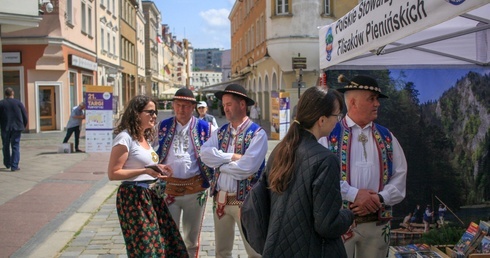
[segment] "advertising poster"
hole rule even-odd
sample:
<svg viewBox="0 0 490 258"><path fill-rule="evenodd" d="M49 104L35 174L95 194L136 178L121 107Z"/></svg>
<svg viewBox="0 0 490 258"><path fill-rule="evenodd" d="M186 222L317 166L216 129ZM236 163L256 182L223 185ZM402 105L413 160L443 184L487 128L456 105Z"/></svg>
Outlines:
<svg viewBox="0 0 490 258"><path fill-rule="evenodd" d="M290 124L290 102L289 93L285 92L272 92L271 95L272 96L271 103L271 139L277 140L281 140L286 134Z"/></svg>
<svg viewBox="0 0 490 258"><path fill-rule="evenodd" d="M475 216L471 219L487 217L490 211L490 69L486 67L469 69L459 68L364 70L342 70L328 71L328 86L336 90L345 86L335 80L341 73L348 79L360 74L375 77L381 89L389 98L379 99L375 123L388 128L401 145L408 164L408 172L406 182L406 197L401 203L394 206L394 216L400 218L413 211L416 205L438 207L439 203L438 198L463 219ZM448 212L445 216L446 221L454 222L458 220ZM343 114L349 113L344 109Z"/></svg>
<svg viewBox="0 0 490 258"><path fill-rule="evenodd" d="M280 103L279 110L279 124L280 122L279 131L279 138L281 141L287 132L290 125L290 102L289 93L287 92L280 92L279 95L279 105Z"/></svg>
<svg viewBox="0 0 490 258"><path fill-rule="evenodd" d="M279 116L279 93L277 92L271 92L271 139L275 140L279 140L280 138L279 131L280 133L279 123L280 125Z"/></svg>
<svg viewBox="0 0 490 258"><path fill-rule="evenodd" d="M110 152L112 147L113 115L113 96L112 87L108 86L86 86L85 98L86 102L86 152Z"/></svg>

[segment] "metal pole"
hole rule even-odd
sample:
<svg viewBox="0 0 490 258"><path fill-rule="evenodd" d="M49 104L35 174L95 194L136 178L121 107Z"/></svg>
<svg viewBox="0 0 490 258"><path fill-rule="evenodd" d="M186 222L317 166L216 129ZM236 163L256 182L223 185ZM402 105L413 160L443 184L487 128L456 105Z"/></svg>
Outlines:
<svg viewBox="0 0 490 258"><path fill-rule="evenodd" d="M300 97L301 84L302 80L302 70L300 67L299 71L298 86L298 101Z"/></svg>

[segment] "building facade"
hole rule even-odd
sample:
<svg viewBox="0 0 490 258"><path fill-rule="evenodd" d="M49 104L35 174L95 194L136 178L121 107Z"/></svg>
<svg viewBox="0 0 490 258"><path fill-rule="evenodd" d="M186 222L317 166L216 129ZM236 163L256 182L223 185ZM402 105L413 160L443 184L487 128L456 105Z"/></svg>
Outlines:
<svg viewBox="0 0 490 258"><path fill-rule="evenodd" d="M244 86L252 98L256 100L262 108L262 118L270 120L270 103L271 93L281 91L290 92L292 107L298 102L298 89L292 87L297 85L299 71L292 69L292 58L300 56L307 59L307 68L301 71L302 81L308 86L316 85L320 72L318 54L319 44L318 27L334 22L358 4L358 0L346 0L342 1L326 0L245 0L236 2L229 16L231 24L231 69L232 73L231 80Z"/></svg>
<svg viewBox="0 0 490 258"><path fill-rule="evenodd" d="M222 51L221 65L222 69L221 68L222 78L222 82L226 82L230 80L231 80L232 75L231 58L231 50L229 49Z"/></svg>
<svg viewBox="0 0 490 258"><path fill-rule="evenodd" d="M146 92L150 94L155 97L158 97L159 87L164 85L160 74L161 73L158 60L159 50L159 46L163 41L159 32L161 29L161 16L160 12L153 1L143 1L143 11L146 18L145 30L145 34L149 36L145 43L145 50L146 72Z"/></svg>
<svg viewBox="0 0 490 258"><path fill-rule="evenodd" d="M41 13L45 12L47 8L47 4L53 5L49 2L34 0L26 0L23 5L19 5L16 0L4 0L2 3L2 10L0 13L0 51L2 48L2 40L1 33L13 32L30 28L38 27L42 19ZM0 52L1 61L0 64L0 78L3 78L3 63L17 63L20 58L20 53L7 53L4 55ZM9 86L13 88L16 93L15 98L16 98L22 101L24 96L23 93L24 88L18 83L11 82ZM3 80L0 80L0 88L3 93Z"/></svg>
<svg viewBox="0 0 490 258"><path fill-rule="evenodd" d="M113 86L113 105L115 118L119 115L128 101L137 94L145 94L160 98L164 97L163 92L168 88L190 86L192 46L187 40L179 41L168 32L168 26L162 25L159 11L152 2L148 1L155 8L152 15L144 16L142 0L24 0L22 6L13 0L5 0L4 7L0 14L0 44L2 51L2 62L0 66L0 88L3 92L4 87L12 87L16 93L15 97L25 104L29 117L29 121L26 131L33 133L64 130L70 116L72 108L84 100L85 89L87 85ZM147 59L145 55L147 49L151 49L152 58ZM154 72L148 81L147 73L148 69ZM151 23L151 31L145 32L145 27ZM152 42L152 47L147 47L147 42Z"/></svg>
<svg viewBox="0 0 490 258"><path fill-rule="evenodd" d="M120 64L122 68L122 84L121 91L114 95L114 99L118 102L122 102L124 106L131 99L138 94L138 82L137 54L136 50L137 44L137 21L136 14L139 9L139 0L121 0L121 5L119 10L120 20L120 28L121 62Z"/></svg>
<svg viewBox="0 0 490 258"><path fill-rule="evenodd" d="M113 87L114 100L119 96L122 88L121 72L124 68L120 66L120 36L119 5L119 1L113 0L100 0L99 4L93 5L96 9L94 22L95 26L95 32L97 60L97 67L98 73L96 85L107 86ZM121 102L115 101L114 106L114 113L117 114L122 108Z"/></svg>
<svg viewBox="0 0 490 258"><path fill-rule="evenodd" d="M139 7L136 13L136 26L137 30L136 37L137 62L137 70L138 94L148 95L152 95L152 93L147 91L146 84L146 63L145 58L146 54L145 45L147 40L146 39L145 27L147 22L143 12L143 6L140 1Z"/></svg>
<svg viewBox="0 0 490 258"><path fill-rule="evenodd" d="M217 84L221 83L223 80L222 76L222 72L211 70L201 70L199 71L193 71L193 73L191 79L191 85L193 86L194 90L198 91L206 87Z"/></svg>
<svg viewBox="0 0 490 258"><path fill-rule="evenodd" d="M160 91L159 98L170 99L178 88L185 87L192 89L190 78L192 74L190 67L192 63L193 50L192 45L186 38L181 41L178 41L175 36L173 36L167 24L162 24L162 38L160 64L161 64L160 75L162 76L163 86Z"/></svg>
<svg viewBox="0 0 490 258"><path fill-rule="evenodd" d="M222 66L221 60L222 52L220 49L216 48L208 48L206 49L195 49L194 51L194 55L193 64L194 62L193 70L208 70L221 71L221 64Z"/></svg>
<svg viewBox="0 0 490 258"><path fill-rule="evenodd" d="M98 69L96 49L95 2L91 1L73 0L59 1L51 0L52 12L44 11L38 28L2 33L2 52L16 53L19 57L16 62L11 62L3 65L3 82L7 85L19 85L19 92L25 103L29 117L28 132L40 132L58 130L63 130L70 116L71 108L83 100L84 86L95 84Z"/></svg>

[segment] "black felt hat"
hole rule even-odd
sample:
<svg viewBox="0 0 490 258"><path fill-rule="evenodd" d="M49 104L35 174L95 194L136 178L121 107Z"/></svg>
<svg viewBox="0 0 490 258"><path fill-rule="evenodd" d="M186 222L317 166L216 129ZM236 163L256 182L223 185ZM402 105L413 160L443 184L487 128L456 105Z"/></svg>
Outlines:
<svg viewBox="0 0 490 258"><path fill-rule="evenodd" d="M374 78L368 76L360 75L353 78L349 81L345 76L341 74L338 78L338 81L342 83L346 83L348 84L344 86L344 88L337 89L339 92L344 93L347 91L352 90L366 90L378 93L379 94L379 98L387 98L389 97L383 94L382 94L377 82Z"/></svg>
<svg viewBox="0 0 490 258"><path fill-rule="evenodd" d="M182 88L180 88L175 94L172 100L183 100L192 102L194 104L198 103L197 102L192 91L184 87Z"/></svg>
<svg viewBox="0 0 490 258"><path fill-rule="evenodd" d="M255 101L248 97L246 93L246 91L241 85L237 84L231 84L227 86L224 91L220 91L215 93L214 95L220 100L222 100L222 96L225 94L233 94L237 96L242 97L246 102L247 106L251 106L255 104Z"/></svg>

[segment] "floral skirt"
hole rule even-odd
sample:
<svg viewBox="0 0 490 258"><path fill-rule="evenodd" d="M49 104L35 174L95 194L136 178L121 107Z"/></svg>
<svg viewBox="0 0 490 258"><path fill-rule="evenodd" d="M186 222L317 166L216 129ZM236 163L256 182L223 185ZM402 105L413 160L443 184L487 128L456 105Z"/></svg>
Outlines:
<svg viewBox="0 0 490 258"><path fill-rule="evenodd" d="M153 190L138 186L130 185L121 185L118 190L116 203L119 220L125 242L128 257L188 257L187 251L177 226L173 219L163 198L158 197Z"/></svg>

